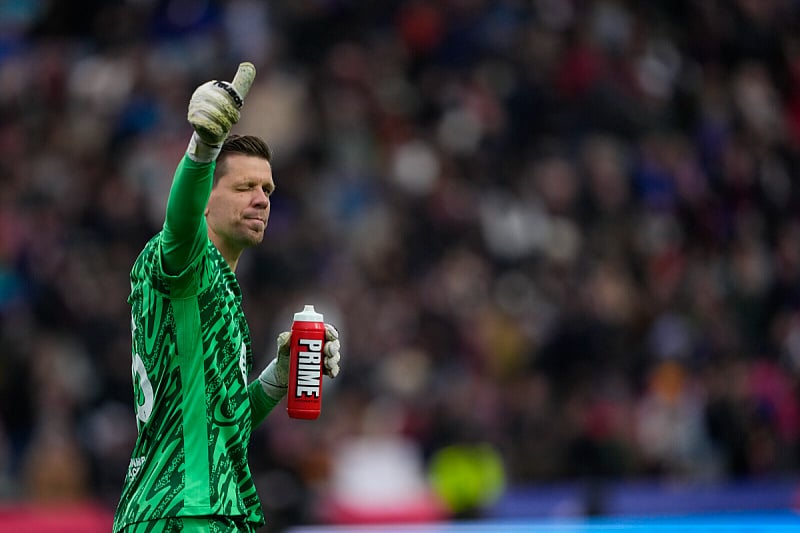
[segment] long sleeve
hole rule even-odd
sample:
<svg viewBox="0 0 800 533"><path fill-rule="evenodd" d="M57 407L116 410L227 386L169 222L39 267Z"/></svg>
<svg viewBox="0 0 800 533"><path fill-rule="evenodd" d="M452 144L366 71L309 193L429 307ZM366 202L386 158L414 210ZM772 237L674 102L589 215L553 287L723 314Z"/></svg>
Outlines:
<svg viewBox="0 0 800 533"><path fill-rule="evenodd" d="M183 271L201 252L206 245L207 233L204 216L204 212L212 189L215 162L199 163L192 160L188 156L184 156L176 170L168 199L162 239L162 254L163 268L167 274L176 275Z"/></svg>
<svg viewBox="0 0 800 533"><path fill-rule="evenodd" d="M251 406L251 420L253 428L257 427L273 409L279 402L266 394L261 386L260 382L256 379L248 385L248 394L250 398Z"/></svg>

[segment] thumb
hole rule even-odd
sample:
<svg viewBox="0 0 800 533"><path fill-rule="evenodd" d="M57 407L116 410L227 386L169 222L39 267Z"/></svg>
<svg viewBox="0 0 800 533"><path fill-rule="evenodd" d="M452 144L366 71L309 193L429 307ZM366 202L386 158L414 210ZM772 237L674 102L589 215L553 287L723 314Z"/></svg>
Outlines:
<svg viewBox="0 0 800 533"><path fill-rule="evenodd" d="M254 81L256 70L253 64L249 62L243 62L239 64L238 69L231 83L231 85L243 101L245 99Z"/></svg>
<svg viewBox="0 0 800 533"><path fill-rule="evenodd" d="M277 355L281 358L288 358L290 349L291 332L285 331L279 334L276 341L277 347Z"/></svg>

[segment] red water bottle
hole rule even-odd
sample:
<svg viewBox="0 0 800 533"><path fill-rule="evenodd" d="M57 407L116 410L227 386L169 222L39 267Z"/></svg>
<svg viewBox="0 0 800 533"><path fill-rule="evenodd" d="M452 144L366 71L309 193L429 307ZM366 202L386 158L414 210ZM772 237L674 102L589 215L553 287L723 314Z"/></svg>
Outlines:
<svg viewBox="0 0 800 533"><path fill-rule="evenodd" d="M290 417L302 419L316 419L319 415L321 410L323 347L325 340L325 333L323 315L315 311L313 305L305 305L303 311L295 313L291 331L290 352L290 368L287 399L287 410Z"/></svg>

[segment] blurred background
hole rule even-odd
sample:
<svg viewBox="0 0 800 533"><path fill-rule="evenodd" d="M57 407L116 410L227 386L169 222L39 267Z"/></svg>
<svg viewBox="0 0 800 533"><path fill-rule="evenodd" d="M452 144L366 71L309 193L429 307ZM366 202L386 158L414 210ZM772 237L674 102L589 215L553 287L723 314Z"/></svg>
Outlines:
<svg viewBox="0 0 800 533"><path fill-rule="evenodd" d="M238 270L259 370L273 357L275 337L305 303L313 303L343 334L342 373L324 386L323 415L315 422L290 420L282 403L254 434L250 461L272 532L300 525L551 517L790 508L800 504L800 395L800 3L790 0L384 0L228 0L0 0L0 531L19 531L48 508L85 525L75 531L108 531L135 437L127 296L129 270L145 241L161 227L170 179L192 133L184 115L194 87L210 79L231 79L240 61L253 61L259 72L235 132L261 135L273 146L276 192L265 243L244 255Z"/></svg>

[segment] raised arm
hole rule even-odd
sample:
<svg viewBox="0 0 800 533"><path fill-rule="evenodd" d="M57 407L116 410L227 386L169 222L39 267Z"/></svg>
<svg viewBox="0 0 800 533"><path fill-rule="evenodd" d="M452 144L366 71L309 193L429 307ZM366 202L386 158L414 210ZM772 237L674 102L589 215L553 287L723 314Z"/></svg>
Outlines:
<svg viewBox="0 0 800 533"><path fill-rule="evenodd" d="M162 263L166 274L175 275L183 271L204 249L207 237L204 213L211 191L216 158L233 125L239 120L241 107L255 76L255 67L248 62L240 64L232 83L214 80L205 83L197 88L190 99L187 118L194 130L186 152L175 173L168 200L162 239Z"/></svg>

